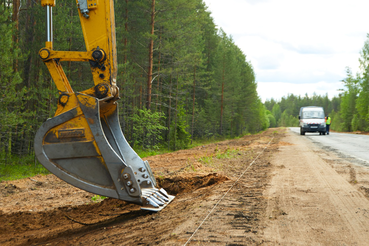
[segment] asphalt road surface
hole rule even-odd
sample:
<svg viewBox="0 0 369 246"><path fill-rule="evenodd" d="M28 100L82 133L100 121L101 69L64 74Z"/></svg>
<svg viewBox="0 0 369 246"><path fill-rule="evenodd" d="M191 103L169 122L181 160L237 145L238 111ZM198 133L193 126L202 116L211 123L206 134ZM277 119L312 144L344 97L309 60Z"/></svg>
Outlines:
<svg viewBox="0 0 369 246"><path fill-rule="evenodd" d="M369 135L352 134L331 132L329 135L319 135L319 133L305 133L305 135L301 135L301 137L306 138L325 149L328 149L335 152L344 158L355 159L354 162L361 165L369 166ZM290 130L295 133L300 135L300 131L299 127L291 127Z"/></svg>

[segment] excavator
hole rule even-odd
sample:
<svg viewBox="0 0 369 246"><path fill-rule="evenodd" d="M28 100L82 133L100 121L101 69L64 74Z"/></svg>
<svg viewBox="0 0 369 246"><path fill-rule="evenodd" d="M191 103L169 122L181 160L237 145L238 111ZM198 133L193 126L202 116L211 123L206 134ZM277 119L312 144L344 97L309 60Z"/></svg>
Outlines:
<svg viewBox="0 0 369 246"><path fill-rule="evenodd" d="M45 47L39 51L39 55L48 69L58 91L59 96L55 115L42 124L35 136L34 145L35 153L40 163L52 173L61 179L74 186L92 193L141 205L143 210L158 212L168 205L175 198L162 188L157 188L156 181L148 162L142 160L130 146L125 138L120 126L118 112L119 89L116 82L117 74L117 60L114 13L114 0L76 0L81 25L87 51L58 51L53 49L53 39L52 10L56 3L55 0L41 0L41 5L46 8L46 38ZM92 87L80 92L74 92L61 65L61 61L88 62L90 66L94 83Z"/></svg>

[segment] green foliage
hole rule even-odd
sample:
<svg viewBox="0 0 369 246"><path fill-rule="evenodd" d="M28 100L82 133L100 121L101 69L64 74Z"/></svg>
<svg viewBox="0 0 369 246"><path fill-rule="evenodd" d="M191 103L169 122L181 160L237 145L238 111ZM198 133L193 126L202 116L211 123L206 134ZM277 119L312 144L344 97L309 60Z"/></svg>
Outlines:
<svg viewBox="0 0 369 246"><path fill-rule="evenodd" d="M343 81L346 88L346 91L344 91L341 97L341 108L340 112L341 120L338 122L342 122L340 127L341 131L351 131L353 130L352 123L354 116L356 113L356 101L358 96L359 90L358 84L360 79L358 77L356 78L353 77L350 67L346 69L347 77L347 78ZM357 117L354 123L355 123L355 128L359 127L358 126L358 122Z"/></svg>
<svg viewBox="0 0 369 246"><path fill-rule="evenodd" d="M361 72L353 76L350 68L346 68L347 77L343 81L345 88L341 96L341 102L340 109L336 111L335 118L332 118L332 129L340 131L369 131L369 73L368 75L369 67L368 59L369 57L369 33L361 51L359 60Z"/></svg>
<svg viewBox="0 0 369 246"><path fill-rule="evenodd" d="M1 114L0 121L0 151L9 157L17 151L16 147L17 144L16 139L22 136L21 133L25 131L24 129L26 120L25 103L24 98L26 90L22 84L22 79L18 70L18 63L21 59L20 50L14 40L16 34L15 31L14 24L9 21L11 19L10 12L2 5L0 5L0 49L2 50L1 54L0 73L0 86L1 90L0 95L0 110Z"/></svg>
<svg viewBox="0 0 369 246"><path fill-rule="evenodd" d="M282 114L280 119L278 123L279 126L288 127L294 126L295 127L299 126L299 119L294 116L288 114L286 109Z"/></svg>
<svg viewBox="0 0 369 246"><path fill-rule="evenodd" d="M276 104L274 104L272 109L271 112L274 117L275 121L278 122L279 122L281 117L282 113L280 106L277 102Z"/></svg>
<svg viewBox="0 0 369 246"><path fill-rule="evenodd" d="M181 105L178 109L177 117L177 121L173 121L170 128L170 135L169 133L170 139L170 149L176 150L179 149L184 149L188 147L191 141L191 135L185 130L189 127L188 126L186 122L186 116L184 108Z"/></svg>
<svg viewBox="0 0 369 246"><path fill-rule="evenodd" d="M272 127L277 127L277 123L275 118L273 114L268 110L266 110L266 115L269 121L269 127L274 128Z"/></svg>
<svg viewBox="0 0 369 246"><path fill-rule="evenodd" d="M135 140L134 145L138 145L145 149L157 149L159 144L162 139L161 132L167 128L161 124L162 120L166 117L161 113L157 112L153 112L144 108L145 109L137 109L137 113L132 116L133 126L133 135Z"/></svg>

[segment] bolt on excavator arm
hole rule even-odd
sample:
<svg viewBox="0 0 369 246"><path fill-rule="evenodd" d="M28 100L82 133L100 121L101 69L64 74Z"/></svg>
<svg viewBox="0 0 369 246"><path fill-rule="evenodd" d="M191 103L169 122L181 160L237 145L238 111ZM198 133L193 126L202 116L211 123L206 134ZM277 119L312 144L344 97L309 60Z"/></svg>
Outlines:
<svg viewBox="0 0 369 246"><path fill-rule="evenodd" d="M115 35L114 0L77 0L78 10L86 47L86 52L74 51L53 51L52 29L52 9L55 5L55 0L41 0L41 5L46 8L47 36L45 47L39 51L39 55L47 67L58 90L59 94L57 109L53 118L47 120L36 133L34 145L36 155L41 164L54 174L63 180L77 187L93 193L142 205L142 209L152 211L160 211L175 198L162 189L156 188L156 182L148 162L142 160L130 146L126 140L121 129L118 116L118 109L119 89L116 84L117 70L116 40ZM80 61L89 62L93 78L94 86L80 92L74 92L61 66L61 61Z"/></svg>

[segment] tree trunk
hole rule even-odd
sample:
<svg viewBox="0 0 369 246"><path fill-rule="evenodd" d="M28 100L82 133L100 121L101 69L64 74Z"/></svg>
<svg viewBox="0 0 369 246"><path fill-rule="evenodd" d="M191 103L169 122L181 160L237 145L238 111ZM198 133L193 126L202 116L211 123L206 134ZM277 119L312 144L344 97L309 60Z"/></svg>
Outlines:
<svg viewBox="0 0 369 246"><path fill-rule="evenodd" d="M128 63L127 62L127 57L128 43L127 34L126 36L125 34L124 43L124 64ZM125 29L126 35L128 32L128 1L130 0L125 0L126 4L125 13L126 17L125 15ZM126 67L124 71L125 73L126 71Z"/></svg>
<svg viewBox="0 0 369 246"><path fill-rule="evenodd" d="M19 40L18 38L19 22L19 16L20 0L13 0L13 9L12 22L15 23L15 29L16 29L13 35L13 38L14 48L17 48ZM18 71L18 60L17 58L14 62L13 67L13 71L16 72Z"/></svg>
<svg viewBox="0 0 369 246"><path fill-rule="evenodd" d="M223 133L223 117L224 101L224 88L225 72L225 60L224 62L225 56L223 56L223 65L222 78L222 82L221 99L221 104L220 127L220 135L224 134Z"/></svg>
<svg viewBox="0 0 369 246"><path fill-rule="evenodd" d="M25 34L26 38L26 42L30 47L34 40L34 36L35 24L33 13L32 11L28 11L26 12L27 18L26 16L27 24ZM23 64L25 64L24 73L24 79L27 83L26 84L28 88L31 88L31 78L33 63L33 59L34 53L30 52L28 56L27 61ZM27 9L31 9L33 6L33 1L29 0L27 0Z"/></svg>
<svg viewBox="0 0 369 246"><path fill-rule="evenodd" d="M160 85L160 78L161 62L161 50L160 52L161 44L161 33L159 29L159 46L158 63L158 78L157 87L156 98L156 102L155 111L157 111L157 107L160 103L159 101ZM161 111L161 105L160 107L160 113Z"/></svg>
<svg viewBox="0 0 369 246"><path fill-rule="evenodd" d="M147 90L147 99L146 106L149 111L151 104L151 97L152 83L153 59L153 44L154 46L153 39L154 32L155 18L155 0L152 0L151 13L151 35L149 47L149 64L148 71Z"/></svg>
<svg viewBox="0 0 369 246"><path fill-rule="evenodd" d="M178 110L178 85L179 77L177 73L176 91L175 104L175 109L176 109L175 113L175 117L174 134L174 150L176 150L176 146L177 134L176 135L177 131L177 126Z"/></svg>
<svg viewBox="0 0 369 246"><path fill-rule="evenodd" d="M72 51L72 39L73 35L70 35L68 42L69 40L69 51ZM68 74L69 74L68 76L70 79L71 75L71 61L69 61L68 64ZM74 10L73 6L71 9L70 7L70 24L72 24L73 14L73 8Z"/></svg>
<svg viewBox="0 0 369 246"><path fill-rule="evenodd" d="M128 45L128 41L127 37L128 33L128 0L125 0L126 5L125 6L125 35L123 40L124 46L123 53L124 51L124 67L123 71L122 76L121 92L123 97L122 104L120 112L121 112L122 118L120 121L122 125L122 128L125 129L128 124L126 115L128 115L128 111L129 99L126 87L127 87L127 61Z"/></svg>
<svg viewBox="0 0 369 246"><path fill-rule="evenodd" d="M168 132L167 136L169 137L167 137L168 143L168 149L170 149L170 131L171 115L171 103L172 87L172 71L171 69L170 78L169 95L169 99L168 116Z"/></svg>
<svg viewBox="0 0 369 246"><path fill-rule="evenodd" d="M194 66L194 73L193 90L193 103L192 118L191 135L191 143L192 145L193 137L194 127L194 123L195 107L195 95L196 79L196 66Z"/></svg>

